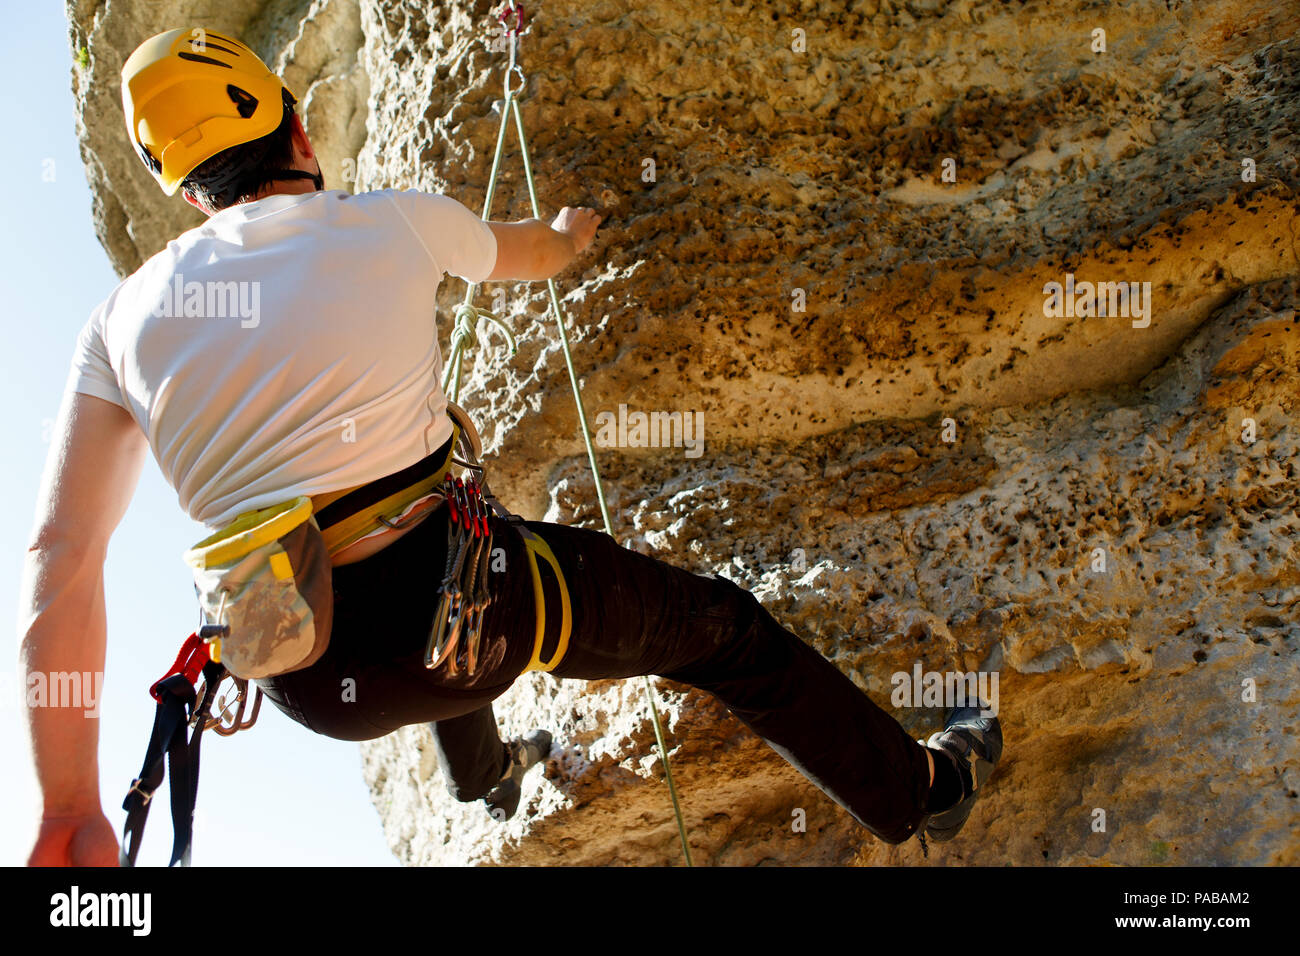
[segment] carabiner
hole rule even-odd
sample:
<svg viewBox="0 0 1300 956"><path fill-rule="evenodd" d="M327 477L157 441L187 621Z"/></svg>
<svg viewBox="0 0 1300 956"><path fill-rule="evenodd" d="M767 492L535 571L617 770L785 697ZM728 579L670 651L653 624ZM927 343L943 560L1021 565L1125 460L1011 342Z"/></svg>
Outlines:
<svg viewBox="0 0 1300 956"><path fill-rule="evenodd" d="M523 32L524 10L521 3L508 2L505 7L498 16L499 21L503 24L503 35L517 37ZM515 25L512 29L508 25L508 19L513 12L515 19Z"/></svg>
<svg viewBox="0 0 1300 956"><path fill-rule="evenodd" d="M250 715L246 721L244 716L249 700L248 684L247 680L228 675L232 680L236 695L233 703L239 704L232 717L226 694L222 694L216 701L214 706L219 709L219 713L206 719L205 727L223 736L230 736L240 731L250 729L257 721L263 696L260 687L254 686L253 707ZM229 724L222 721L228 720Z"/></svg>

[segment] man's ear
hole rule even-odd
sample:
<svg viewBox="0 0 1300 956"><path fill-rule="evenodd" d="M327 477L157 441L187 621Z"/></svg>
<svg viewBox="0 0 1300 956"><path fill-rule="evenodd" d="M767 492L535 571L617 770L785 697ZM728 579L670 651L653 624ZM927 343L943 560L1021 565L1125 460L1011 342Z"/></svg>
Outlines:
<svg viewBox="0 0 1300 956"><path fill-rule="evenodd" d="M211 215L211 211L201 203L197 199L187 188L181 191L185 201L206 215Z"/></svg>
<svg viewBox="0 0 1300 956"><path fill-rule="evenodd" d="M292 114L291 129L291 136L295 154L305 160L309 160L315 157L314 149L299 116L296 112Z"/></svg>

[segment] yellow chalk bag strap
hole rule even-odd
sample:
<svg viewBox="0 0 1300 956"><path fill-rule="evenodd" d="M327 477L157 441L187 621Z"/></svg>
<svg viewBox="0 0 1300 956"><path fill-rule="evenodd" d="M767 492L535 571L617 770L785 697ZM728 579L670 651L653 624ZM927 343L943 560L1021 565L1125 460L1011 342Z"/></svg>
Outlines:
<svg viewBox="0 0 1300 956"><path fill-rule="evenodd" d="M193 568L206 569L236 561L253 551L278 539L311 518L312 504L310 497L300 496L289 501L241 514L225 528L206 538L184 553L184 561ZM288 565L288 555L279 553L272 556L272 569L281 579L293 577L292 567L276 567L275 559L280 559L283 564Z"/></svg>

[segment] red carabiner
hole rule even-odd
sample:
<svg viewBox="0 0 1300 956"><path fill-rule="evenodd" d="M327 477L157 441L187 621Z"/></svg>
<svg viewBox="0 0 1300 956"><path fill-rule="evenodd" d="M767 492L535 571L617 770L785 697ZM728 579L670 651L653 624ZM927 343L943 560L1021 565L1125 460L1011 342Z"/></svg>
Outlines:
<svg viewBox="0 0 1300 956"><path fill-rule="evenodd" d="M193 685L197 683L198 677L210 658L209 645L195 632L186 639L171 669L150 687L149 693L157 702L159 698L158 687L172 675L181 674Z"/></svg>
<svg viewBox="0 0 1300 956"><path fill-rule="evenodd" d="M522 4L516 3L508 3L505 9L500 13L498 18L504 26L503 36L520 36L523 30L524 12ZM508 26L508 19L512 12L515 16L515 25L513 29Z"/></svg>
<svg viewBox="0 0 1300 956"><path fill-rule="evenodd" d="M465 488L470 508L470 523L473 536L478 537L483 536L484 512L482 497L476 479L472 476L465 481Z"/></svg>

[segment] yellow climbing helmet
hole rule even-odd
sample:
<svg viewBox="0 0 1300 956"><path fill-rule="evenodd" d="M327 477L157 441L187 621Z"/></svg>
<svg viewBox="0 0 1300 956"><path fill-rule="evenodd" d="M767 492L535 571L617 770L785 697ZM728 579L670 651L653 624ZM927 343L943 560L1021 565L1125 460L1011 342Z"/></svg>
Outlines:
<svg viewBox="0 0 1300 956"><path fill-rule="evenodd" d="M129 136L144 162L167 195L174 195L183 180L198 166L224 150L258 139L276 130L283 118L286 86L249 47L235 39L200 28L170 30L147 39L128 58L122 69L122 101Z"/></svg>

